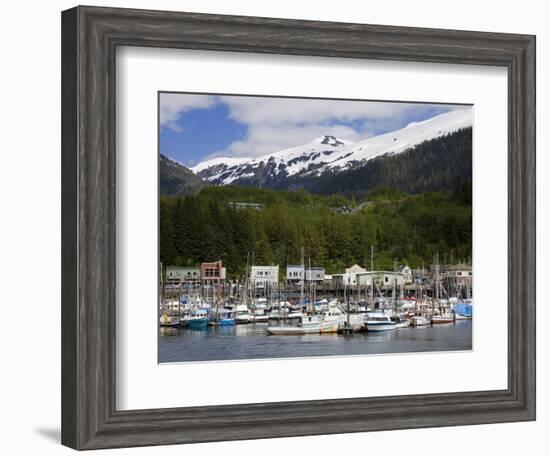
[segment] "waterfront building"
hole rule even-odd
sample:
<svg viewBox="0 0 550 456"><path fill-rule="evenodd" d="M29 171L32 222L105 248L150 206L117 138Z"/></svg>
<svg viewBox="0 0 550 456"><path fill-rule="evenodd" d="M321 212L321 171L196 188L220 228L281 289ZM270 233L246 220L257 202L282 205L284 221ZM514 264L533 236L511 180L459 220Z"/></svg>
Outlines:
<svg viewBox="0 0 550 456"><path fill-rule="evenodd" d="M203 262L201 265L201 280L207 283L218 282L226 279L226 268L222 266L222 261L220 260L215 262Z"/></svg>
<svg viewBox="0 0 550 456"><path fill-rule="evenodd" d="M302 265L287 265L286 272L286 279L288 283L293 284L299 284L304 278L304 266Z"/></svg>
<svg viewBox="0 0 550 456"><path fill-rule="evenodd" d="M357 285L357 278L358 274L366 273L366 269L356 264L355 263L352 267L346 268L344 273L336 274L332 274L332 285L335 287L349 286L353 286Z"/></svg>
<svg viewBox="0 0 550 456"><path fill-rule="evenodd" d="M305 269L305 273L306 281L310 282L314 282L319 284L323 283L325 276L325 269L322 267L310 267L312 268L307 268Z"/></svg>
<svg viewBox="0 0 550 456"><path fill-rule="evenodd" d="M261 288L260 289L271 287L276 287L278 283L279 271L279 266L277 265L275 266L252 266L250 273L250 282L255 289Z"/></svg>
<svg viewBox="0 0 550 456"><path fill-rule="evenodd" d="M402 288L405 282L403 272L381 271L368 271L366 272L357 274L357 285L361 287L371 287L373 279L375 285L382 290L388 290L392 289L394 285L398 288Z"/></svg>
<svg viewBox="0 0 550 456"><path fill-rule="evenodd" d="M166 285L179 285L183 283L194 282L199 282L201 277L201 267L192 267L170 266L166 266Z"/></svg>

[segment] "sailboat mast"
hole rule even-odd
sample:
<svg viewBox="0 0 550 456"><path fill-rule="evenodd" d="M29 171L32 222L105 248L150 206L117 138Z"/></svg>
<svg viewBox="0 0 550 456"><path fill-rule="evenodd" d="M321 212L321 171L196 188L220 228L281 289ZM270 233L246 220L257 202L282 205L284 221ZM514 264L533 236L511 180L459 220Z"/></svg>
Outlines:
<svg viewBox="0 0 550 456"><path fill-rule="evenodd" d="M304 304L304 289L305 273L304 254L304 250L302 246L301 251L301 259L302 277L300 291L300 307L303 308Z"/></svg>
<svg viewBox="0 0 550 456"><path fill-rule="evenodd" d="M396 271L397 267L396 266L396 259L394 259L394 263L393 267L394 271L393 270L392 290L392 304L394 309L394 313L396 310L396 280L397 282Z"/></svg>
<svg viewBox="0 0 550 456"><path fill-rule="evenodd" d="M310 304L311 314L315 313L315 304L313 298L312 272L311 267L311 259L312 258L308 257L309 281L309 294Z"/></svg>
<svg viewBox="0 0 550 456"><path fill-rule="evenodd" d="M371 308L374 308L374 254L373 245L371 245L371 268L370 266L371 272Z"/></svg>

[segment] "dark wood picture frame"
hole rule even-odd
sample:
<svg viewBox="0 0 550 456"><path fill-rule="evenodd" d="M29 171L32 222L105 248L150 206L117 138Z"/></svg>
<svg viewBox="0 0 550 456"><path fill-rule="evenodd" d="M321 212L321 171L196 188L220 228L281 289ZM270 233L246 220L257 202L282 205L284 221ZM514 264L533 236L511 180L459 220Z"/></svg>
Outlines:
<svg viewBox="0 0 550 456"><path fill-rule="evenodd" d="M62 443L76 449L88 449L293 436L535 420L535 36L323 22L92 7L78 7L62 12ZM117 45L301 55L499 66L508 68L508 92L508 388L504 390L383 397L123 411L115 409L115 327L115 221L115 53Z"/></svg>

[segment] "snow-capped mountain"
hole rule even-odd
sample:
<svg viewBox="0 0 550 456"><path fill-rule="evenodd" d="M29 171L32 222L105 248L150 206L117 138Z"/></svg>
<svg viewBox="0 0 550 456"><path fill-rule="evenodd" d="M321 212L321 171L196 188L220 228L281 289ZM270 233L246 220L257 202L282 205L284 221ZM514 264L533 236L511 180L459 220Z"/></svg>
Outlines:
<svg viewBox="0 0 550 456"><path fill-rule="evenodd" d="M414 122L399 130L365 139L355 143L329 135L322 136L307 144L255 158L220 157L201 162L190 170L213 185L226 185L243 181L267 182L271 180L280 180L288 177L320 175L326 171L338 172L362 165L373 158L388 154L398 154L426 141L472 126L472 114L470 109L447 112L421 122Z"/></svg>
<svg viewBox="0 0 550 456"><path fill-rule="evenodd" d="M341 156L340 151L353 144L349 141L329 135L325 135L307 144L287 149L257 158L244 158L222 157L216 158L202 162L190 169L199 176L211 183L219 185L227 185L237 180L248 178L260 174L266 177L291 176L305 172L309 172L320 168L333 160L332 156Z"/></svg>

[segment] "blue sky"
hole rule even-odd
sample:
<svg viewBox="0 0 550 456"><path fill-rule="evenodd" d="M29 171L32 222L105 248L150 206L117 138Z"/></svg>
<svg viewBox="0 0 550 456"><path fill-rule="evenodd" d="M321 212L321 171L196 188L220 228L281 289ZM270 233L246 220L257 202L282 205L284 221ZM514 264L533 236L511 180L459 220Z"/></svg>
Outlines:
<svg viewBox="0 0 550 456"><path fill-rule="evenodd" d="M333 100L302 99L248 96L224 96L176 93L161 93L159 105L160 133L159 141L161 153L187 166L192 166L206 159L220 156L237 157L257 157L307 143L325 134L333 135L353 142L401 128L414 121L421 121L459 107L455 105Z"/></svg>

